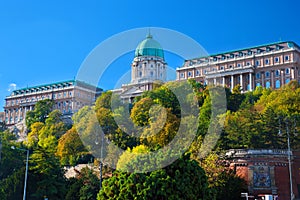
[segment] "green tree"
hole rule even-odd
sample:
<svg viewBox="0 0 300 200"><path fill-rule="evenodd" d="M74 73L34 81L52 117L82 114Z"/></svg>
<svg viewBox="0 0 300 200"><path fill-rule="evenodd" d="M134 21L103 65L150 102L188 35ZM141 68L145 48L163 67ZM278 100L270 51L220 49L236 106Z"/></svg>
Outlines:
<svg viewBox="0 0 300 200"><path fill-rule="evenodd" d="M31 182L31 190L35 191L30 192L31 198L36 199L40 199L46 196L50 199L64 199L66 192L66 181L64 177L64 172L59 163L58 159L53 152L44 148L39 148L34 151L30 157L30 176L32 181L35 183Z"/></svg>
<svg viewBox="0 0 300 200"><path fill-rule="evenodd" d="M205 174L202 168L194 161L189 159L189 155L185 155L170 165L162 169L147 173L129 173L116 171L111 178L106 179L103 183L103 188L99 193L97 199L147 199L188 199L190 200L195 199L199 200L204 199L211 199Z"/></svg>
<svg viewBox="0 0 300 200"><path fill-rule="evenodd" d="M51 111L53 107L54 102L52 101L54 100L46 99L44 100L38 101L35 106L34 110L30 111L27 112L25 120L27 128L30 129L31 125L36 122L42 122L44 123L48 115Z"/></svg>
<svg viewBox="0 0 300 200"><path fill-rule="evenodd" d="M210 153L206 158L202 160L200 164L201 166L205 171L208 178L209 187L211 190L211 195L212 193L214 199L220 200L225 199L230 199L234 200L236 199L240 199L240 193L246 191L246 182L241 178L236 175L235 175L233 171L228 169L222 159L220 159L218 155L215 153Z"/></svg>
<svg viewBox="0 0 300 200"><path fill-rule="evenodd" d="M70 183L68 191L66 195L66 200L95 200L99 191L99 180L95 174L94 174L93 170L86 167L82 169L77 177L70 180L71 183Z"/></svg>
<svg viewBox="0 0 300 200"><path fill-rule="evenodd" d="M80 158L80 157L85 155L88 153L83 144L75 128L74 127L69 130L59 139L58 144L57 150L57 154L60 158L60 161L62 165L68 165L75 166Z"/></svg>

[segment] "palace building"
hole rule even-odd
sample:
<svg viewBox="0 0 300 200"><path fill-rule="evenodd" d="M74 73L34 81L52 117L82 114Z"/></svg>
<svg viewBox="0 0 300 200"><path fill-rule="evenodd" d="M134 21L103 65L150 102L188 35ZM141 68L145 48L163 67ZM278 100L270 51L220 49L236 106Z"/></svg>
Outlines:
<svg viewBox="0 0 300 200"><path fill-rule="evenodd" d="M176 69L177 73L177 80L186 80L191 78L208 85L220 85L228 87L232 90L236 85L240 85L243 92L254 90L258 85L267 88L278 88L292 80L296 80L300 81L300 48L296 43L289 41L285 42L280 42L232 51L212 55L188 60L185 61L182 67Z"/></svg>
<svg viewBox="0 0 300 200"><path fill-rule="evenodd" d="M61 111L64 116L70 116L81 108L86 105L92 105L97 97L102 93L102 89L77 80L68 80L70 81L65 81L43 85L36 86L15 90L10 94L12 95L6 97L5 101L4 112L4 118L6 126L12 126L24 120L26 115L26 112L34 109L35 104L40 100L46 99L50 99L54 100L54 105L53 109L57 109Z"/></svg>
<svg viewBox="0 0 300 200"><path fill-rule="evenodd" d="M131 102L134 98L141 95L144 91L148 91L153 89L155 82L165 82L167 74L166 69L167 64L164 58L164 52L160 44L155 40L154 40L152 35L148 34L146 38L138 44L137 49L136 47L134 58L131 65L131 81L129 84L125 84L119 89L113 90L113 92L119 95L123 100Z"/></svg>

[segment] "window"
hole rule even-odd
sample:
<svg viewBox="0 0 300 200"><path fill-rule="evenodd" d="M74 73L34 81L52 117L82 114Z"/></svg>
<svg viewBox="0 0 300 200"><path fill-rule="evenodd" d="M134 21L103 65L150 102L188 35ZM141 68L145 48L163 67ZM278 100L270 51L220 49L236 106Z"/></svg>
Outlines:
<svg viewBox="0 0 300 200"><path fill-rule="evenodd" d="M260 73L258 73L260 72L256 73L256 78L259 79L260 77Z"/></svg>
<svg viewBox="0 0 300 200"><path fill-rule="evenodd" d="M184 73L180 73L180 77L183 78L185 77Z"/></svg>
<svg viewBox="0 0 300 200"><path fill-rule="evenodd" d="M192 72L189 71L188 73L188 77L192 77Z"/></svg>
<svg viewBox="0 0 300 200"><path fill-rule="evenodd" d="M252 55L252 51L248 51L248 55Z"/></svg>
<svg viewBox="0 0 300 200"><path fill-rule="evenodd" d="M56 99L56 94L53 94L53 98Z"/></svg>
<svg viewBox="0 0 300 200"><path fill-rule="evenodd" d="M275 57L275 63L278 63L279 61L279 57Z"/></svg>
<svg viewBox="0 0 300 200"><path fill-rule="evenodd" d="M287 54L285 57L285 61L289 61L289 56Z"/></svg>
<svg viewBox="0 0 300 200"><path fill-rule="evenodd" d="M152 67L150 68L153 68L153 64L149 65Z"/></svg>
<svg viewBox="0 0 300 200"><path fill-rule="evenodd" d="M265 72L265 77L268 78L270 77L270 72L268 71Z"/></svg>
<svg viewBox="0 0 300 200"><path fill-rule="evenodd" d="M246 65L249 66L250 66L250 62L247 62Z"/></svg>
<svg viewBox="0 0 300 200"><path fill-rule="evenodd" d="M266 83L266 88L270 88L270 82L268 80Z"/></svg>
<svg viewBox="0 0 300 200"><path fill-rule="evenodd" d="M256 66L260 66L260 61L258 59L256 62Z"/></svg>
<svg viewBox="0 0 300 200"><path fill-rule="evenodd" d="M276 70L275 75L276 77L280 76L280 70Z"/></svg>
<svg viewBox="0 0 300 200"><path fill-rule="evenodd" d="M270 47L267 47L266 50L266 52L269 52L271 50Z"/></svg>
<svg viewBox="0 0 300 200"><path fill-rule="evenodd" d="M258 81L256 84L256 87L260 87L261 85Z"/></svg>
<svg viewBox="0 0 300 200"><path fill-rule="evenodd" d="M281 46L277 45L276 46L276 50L280 50L281 48Z"/></svg>
<svg viewBox="0 0 300 200"><path fill-rule="evenodd" d="M196 76L199 76L200 75L200 71L198 70L196 70Z"/></svg>
<svg viewBox="0 0 300 200"><path fill-rule="evenodd" d="M142 72L140 71L139 73L139 77L142 77Z"/></svg>
<svg viewBox="0 0 300 200"><path fill-rule="evenodd" d="M72 92L69 92L69 96L72 97Z"/></svg>
<svg viewBox="0 0 300 200"><path fill-rule="evenodd" d="M150 73L151 78L152 76L153 78L153 74L154 74L152 70Z"/></svg>
<svg viewBox="0 0 300 200"><path fill-rule="evenodd" d="M276 80L275 86L277 89L280 88L280 80Z"/></svg>
<svg viewBox="0 0 300 200"><path fill-rule="evenodd" d="M64 91L64 97L68 96L67 95L66 91L65 93Z"/></svg>
<svg viewBox="0 0 300 200"><path fill-rule="evenodd" d="M224 70L224 66L222 66L221 65L220 70Z"/></svg>
<svg viewBox="0 0 300 200"><path fill-rule="evenodd" d="M290 79L286 79L285 82L287 85L290 81Z"/></svg>
<svg viewBox="0 0 300 200"><path fill-rule="evenodd" d="M232 69L232 65L229 65L229 68Z"/></svg>
<svg viewBox="0 0 300 200"><path fill-rule="evenodd" d="M265 59L265 64L268 65L269 65L269 59Z"/></svg>
<svg viewBox="0 0 300 200"><path fill-rule="evenodd" d="M286 68L285 72L286 74L290 74L290 69L288 68Z"/></svg>
<svg viewBox="0 0 300 200"><path fill-rule="evenodd" d="M204 70L204 74L207 74L207 70Z"/></svg>
<svg viewBox="0 0 300 200"><path fill-rule="evenodd" d="M258 49L257 52L257 54L260 54L261 53L261 49Z"/></svg>
<svg viewBox="0 0 300 200"><path fill-rule="evenodd" d="M237 67L241 67L241 64L239 63L238 62Z"/></svg>

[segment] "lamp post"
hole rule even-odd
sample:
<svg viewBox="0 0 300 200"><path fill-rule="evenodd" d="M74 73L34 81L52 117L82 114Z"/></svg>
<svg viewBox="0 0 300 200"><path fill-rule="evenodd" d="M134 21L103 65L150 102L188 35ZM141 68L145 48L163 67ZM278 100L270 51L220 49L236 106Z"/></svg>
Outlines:
<svg viewBox="0 0 300 200"><path fill-rule="evenodd" d="M100 152L99 167L100 175L99 179L100 177L100 183L99 181L100 187L100 191L102 188L102 178L103 164L103 160L102 162L103 156L103 142L104 138L103 134L105 133L102 133L101 136L101 143ZM97 139L97 137L95 143L97 146L99 143Z"/></svg>
<svg viewBox="0 0 300 200"><path fill-rule="evenodd" d="M25 174L24 187L23 196L23 200L27 199L26 198L26 190L27 182L28 168L29 152L29 150L28 149L16 148L15 146L11 146L11 149L14 149L12 150L17 149L22 151L26 151L26 165Z"/></svg>
<svg viewBox="0 0 300 200"><path fill-rule="evenodd" d="M295 199L294 198L293 189L292 174L291 160L291 156L292 152L291 154L290 141L290 137L288 125L288 121L287 120L285 121L286 125L287 140L288 146L288 161L289 173L290 189L290 196L291 200Z"/></svg>

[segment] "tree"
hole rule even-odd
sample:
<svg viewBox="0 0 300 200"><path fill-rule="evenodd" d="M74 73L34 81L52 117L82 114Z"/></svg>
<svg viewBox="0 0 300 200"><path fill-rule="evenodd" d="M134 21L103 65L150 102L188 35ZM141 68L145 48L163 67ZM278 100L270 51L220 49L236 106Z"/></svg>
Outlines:
<svg viewBox="0 0 300 200"><path fill-rule="evenodd" d="M76 127L74 127L69 130L59 139L58 144L57 150L57 154L60 158L60 161L62 165L69 165L73 166L76 165L81 156L83 156L88 153L83 144L75 128Z"/></svg>
<svg viewBox="0 0 300 200"><path fill-rule="evenodd" d="M228 169L223 162L216 153L210 153L206 158L202 160L200 164L201 166L205 171L208 178L209 187L211 190L211 192L215 199L219 200L228 199L236 200L240 199L240 193L246 191L246 182L241 178L234 174L233 170L228 170Z"/></svg>
<svg viewBox="0 0 300 200"><path fill-rule="evenodd" d="M46 196L50 199L64 199L66 192L66 181L64 177L64 172L59 163L58 158L54 155L53 151L43 148L39 148L34 151L30 157L30 166L29 171L31 179L31 193L30 191L31 196L30 197L34 199L40 199Z"/></svg>
<svg viewBox="0 0 300 200"><path fill-rule="evenodd" d="M81 170L79 174L76 178L71 179L68 191L66 195L66 200L95 200L99 191L99 180L92 170L86 167Z"/></svg>
<svg viewBox="0 0 300 200"><path fill-rule="evenodd" d="M46 99L44 100L38 101L35 106L35 109L26 113L26 117L25 120L27 128L30 129L31 125L36 122L42 122L44 123L48 115L51 111L53 107L54 102L52 101L54 100Z"/></svg>
<svg viewBox="0 0 300 200"><path fill-rule="evenodd" d="M131 173L116 171L111 178L106 179L103 183L103 188L98 194L97 200L104 199L172 199L187 199L192 200L211 199L205 174L203 170L196 162L189 159L189 155L185 155L170 165L162 169L161 169L147 173Z"/></svg>

